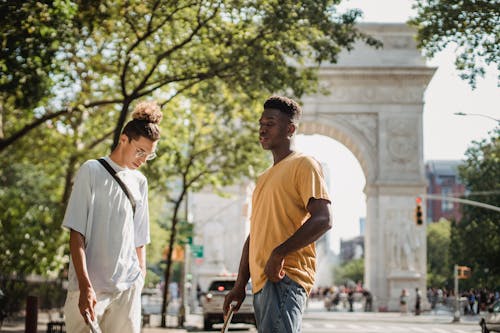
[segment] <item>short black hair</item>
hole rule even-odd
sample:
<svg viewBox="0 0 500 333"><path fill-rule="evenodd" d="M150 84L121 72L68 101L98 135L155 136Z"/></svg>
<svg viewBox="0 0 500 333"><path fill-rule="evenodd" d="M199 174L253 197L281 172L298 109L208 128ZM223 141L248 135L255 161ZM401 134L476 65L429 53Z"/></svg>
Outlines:
<svg viewBox="0 0 500 333"><path fill-rule="evenodd" d="M276 109L282 112L288 116L291 122L298 123L302 114L302 110L298 103L292 99L284 96L273 95L267 99L264 103L264 109Z"/></svg>

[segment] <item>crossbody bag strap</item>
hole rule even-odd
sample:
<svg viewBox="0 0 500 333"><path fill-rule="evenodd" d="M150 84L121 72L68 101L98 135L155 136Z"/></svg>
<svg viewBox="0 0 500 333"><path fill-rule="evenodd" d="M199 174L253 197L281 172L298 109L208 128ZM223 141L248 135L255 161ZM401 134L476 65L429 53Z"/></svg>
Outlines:
<svg viewBox="0 0 500 333"><path fill-rule="evenodd" d="M105 169L110 173L120 186L128 198L131 204L133 211L133 212L135 216L136 204L136 203L127 186L123 182L116 174L116 172L107 161L101 158L98 160Z"/></svg>

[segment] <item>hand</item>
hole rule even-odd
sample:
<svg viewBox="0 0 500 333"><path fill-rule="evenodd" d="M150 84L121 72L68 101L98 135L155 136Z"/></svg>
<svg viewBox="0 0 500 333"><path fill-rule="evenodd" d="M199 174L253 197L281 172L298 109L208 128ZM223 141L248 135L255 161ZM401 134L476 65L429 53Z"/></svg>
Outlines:
<svg viewBox="0 0 500 333"><path fill-rule="evenodd" d="M273 251L267 262L265 267L264 272L268 279L272 282L277 282L283 279L285 275L284 266L284 257L280 255L279 255L275 253L277 252Z"/></svg>
<svg viewBox="0 0 500 333"><path fill-rule="evenodd" d="M223 312L225 317L227 315L229 311L229 307L232 306L235 313L238 311L246 296L246 294L245 287L241 288L239 288L235 286L225 297L223 307ZM237 303L232 303L235 302Z"/></svg>
<svg viewBox="0 0 500 333"><path fill-rule="evenodd" d="M88 313L90 317L90 318L93 322L95 319L95 315L94 308L97 302L96 295L92 287L89 287L84 289L80 291L79 301L78 304L79 310L86 323L88 323L89 325L87 318L86 313Z"/></svg>

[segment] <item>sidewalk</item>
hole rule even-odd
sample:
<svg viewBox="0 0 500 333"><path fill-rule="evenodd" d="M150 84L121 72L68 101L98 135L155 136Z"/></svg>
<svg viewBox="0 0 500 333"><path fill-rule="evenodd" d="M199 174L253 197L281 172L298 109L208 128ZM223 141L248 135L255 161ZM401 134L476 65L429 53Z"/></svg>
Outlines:
<svg viewBox="0 0 500 333"><path fill-rule="evenodd" d="M353 321L366 320L391 323L397 322L414 323L451 323L453 319L453 313L444 307L439 307L434 311L425 311L417 316L413 313L402 314L399 312L364 312L359 308L353 312L349 312L345 310L341 311L332 311L327 313L335 314L336 320L345 321ZM316 301L310 301L304 315L305 318L322 318L325 312L323 302L315 300ZM460 314L460 324L471 325L478 325L481 315L466 315Z"/></svg>

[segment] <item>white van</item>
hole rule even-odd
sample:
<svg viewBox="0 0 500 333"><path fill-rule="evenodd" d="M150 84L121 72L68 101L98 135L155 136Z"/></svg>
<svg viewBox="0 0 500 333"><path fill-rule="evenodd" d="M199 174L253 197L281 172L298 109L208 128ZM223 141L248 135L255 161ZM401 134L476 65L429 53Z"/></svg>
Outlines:
<svg viewBox="0 0 500 333"><path fill-rule="evenodd" d="M223 308L224 299L227 294L235 285L236 277L234 276L217 276L211 281L207 292L200 299L203 311L204 325L204 330L210 330L213 324L224 323ZM245 299L240 308L233 316L231 322L234 323L243 323L255 325L255 320L253 304L253 296L250 281L247 286Z"/></svg>

